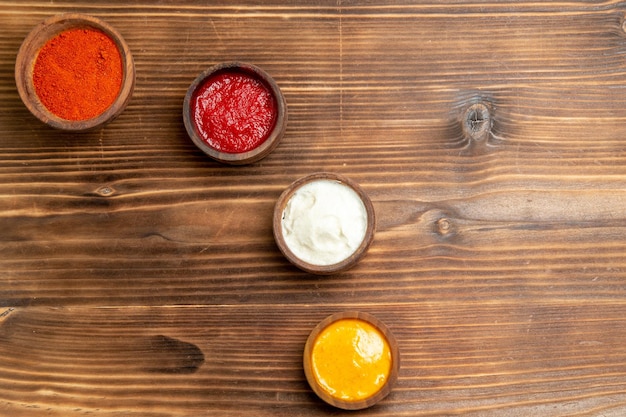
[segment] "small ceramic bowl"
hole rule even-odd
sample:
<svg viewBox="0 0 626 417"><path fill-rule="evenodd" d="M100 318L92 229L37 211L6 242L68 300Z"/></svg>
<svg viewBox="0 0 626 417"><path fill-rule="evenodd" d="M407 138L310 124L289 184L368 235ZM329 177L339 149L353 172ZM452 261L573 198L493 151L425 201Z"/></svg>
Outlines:
<svg viewBox="0 0 626 417"><path fill-rule="evenodd" d="M389 394L397 379L400 365L400 355L397 341L387 326L373 315L364 312L348 311L329 315L313 329L306 342L303 355L303 366L306 378L313 391L328 404L346 410L357 410L373 406Z"/></svg>
<svg viewBox="0 0 626 417"><path fill-rule="evenodd" d="M373 240L375 232L375 213L371 200L360 186L350 179L334 173L320 172L296 180L283 192L277 201L273 215L273 233L278 248L291 263L306 272L323 275L341 272L353 267L364 256ZM310 193L319 193L316 197ZM314 198L316 205L311 204Z"/></svg>
<svg viewBox="0 0 626 417"><path fill-rule="evenodd" d="M283 95L279 87L270 75L260 68L252 64L237 62L227 62L212 67L201 73L192 83L188 89L183 102L183 120L187 133L195 145L207 155L213 159L225 164L236 165L250 164L258 161L265 157L273 151L279 143L284 133L287 122L287 106ZM273 124L265 126L269 129L263 139L258 138L260 143L256 143L253 147L241 150L220 148L211 144L209 138L203 135L203 129L197 115L194 110L199 95L204 95L212 82L216 77L229 75L233 77L237 76L257 82L273 100L274 105L272 111L267 113L273 113ZM234 115L234 119L237 119L238 110L224 109ZM236 133L231 133L234 143L238 140ZM209 135L205 131L204 135Z"/></svg>
<svg viewBox="0 0 626 417"><path fill-rule="evenodd" d="M124 110L131 98L135 81L135 71L133 59L128 46L120 34L111 26L99 19L92 16L71 13L54 16L40 23L27 35L18 52L15 68L15 79L18 92L25 105L33 115L46 124L57 129L77 132L91 130L101 127L113 120ZM63 32L74 28L89 28L97 30L108 36L115 44L120 54L122 66L122 81L119 93L114 101L105 111L90 119L73 121L59 117L47 109L42 103L36 93L33 78L33 72L36 60L42 47L51 39Z"/></svg>

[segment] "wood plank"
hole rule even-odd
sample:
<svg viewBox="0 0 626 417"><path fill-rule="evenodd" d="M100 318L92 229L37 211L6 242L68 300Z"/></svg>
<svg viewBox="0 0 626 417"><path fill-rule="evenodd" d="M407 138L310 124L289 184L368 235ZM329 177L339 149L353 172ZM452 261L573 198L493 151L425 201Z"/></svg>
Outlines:
<svg viewBox="0 0 626 417"><path fill-rule="evenodd" d="M327 314L356 307L375 314L389 324L399 340L403 357L399 383L389 398L364 414L387 416L623 416L626 411L625 327L626 215L626 60L625 6L620 2L453 1L429 2L369 0L185 2L0 2L0 340L0 415L21 416L145 416L236 415L309 416L335 413L316 399L306 385L299 359L309 330ZM18 47L31 28L47 16L66 11L89 13L104 19L122 32L134 55L138 82L126 112L103 130L84 134L68 134L48 129L33 118L20 101L12 76ZM287 132L279 147L265 159L251 166L229 167L208 160L187 138L182 122L182 98L193 79L208 66L230 60L250 61L273 75L286 96L290 114ZM367 255L353 270L329 277L308 276L287 263L272 240L271 214L279 194L296 178L321 170L337 172L358 181L373 200L377 216L377 235ZM485 136L472 137L464 128L469 107L483 104L492 123Z"/></svg>
<svg viewBox="0 0 626 417"><path fill-rule="evenodd" d="M388 324L400 344L402 365L397 385L388 398L371 409L377 415L436 415L460 412L464 415L564 415L574 411L591 415L618 415L624 404L623 381L626 376L623 304L603 303L585 306L569 303L550 303L513 306L496 302L489 304L459 303L456 307L446 303L389 305L334 304L275 306L251 305L229 306L70 308L17 308L4 312L1 336L3 395L0 409L13 415L99 415L184 416L218 411L224 415L251 413L258 415L327 415L332 410L315 397L307 387L301 364L305 339L317 322L338 309L355 308L374 313Z"/></svg>

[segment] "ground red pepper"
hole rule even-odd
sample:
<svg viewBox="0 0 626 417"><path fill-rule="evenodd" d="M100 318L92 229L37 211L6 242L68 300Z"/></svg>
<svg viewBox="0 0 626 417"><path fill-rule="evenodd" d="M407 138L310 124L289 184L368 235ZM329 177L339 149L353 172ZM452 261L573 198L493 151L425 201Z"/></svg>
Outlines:
<svg viewBox="0 0 626 417"><path fill-rule="evenodd" d="M114 41L101 31L90 28L77 28L64 31L46 43L40 50L33 69L33 81L36 93L43 105L51 112L61 118L74 121L91 119L103 113L116 99L121 88L123 75L121 55Z"/></svg>
<svg viewBox="0 0 626 417"><path fill-rule="evenodd" d="M200 87L192 98L192 109L193 118L200 136L208 145L221 152L230 153L240 153L250 151L264 142L270 135L275 125L277 117L277 107L276 100L270 90L263 82L244 73L236 72L218 72L206 80Z"/></svg>

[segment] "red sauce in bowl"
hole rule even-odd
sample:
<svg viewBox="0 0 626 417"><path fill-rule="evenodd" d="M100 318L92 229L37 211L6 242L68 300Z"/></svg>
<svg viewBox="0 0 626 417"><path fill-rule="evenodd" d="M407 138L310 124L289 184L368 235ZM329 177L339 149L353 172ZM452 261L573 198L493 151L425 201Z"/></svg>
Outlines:
<svg viewBox="0 0 626 417"><path fill-rule="evenodd" d="M277 102L269 87L262 81L244 72L230 71L223 71L215 74L206 79L196 91L191 100L191 113L199 135L205 143L219 152L230 153L240 153L247 152L261 145L271 134L276 124L277 114Z"/></svg>

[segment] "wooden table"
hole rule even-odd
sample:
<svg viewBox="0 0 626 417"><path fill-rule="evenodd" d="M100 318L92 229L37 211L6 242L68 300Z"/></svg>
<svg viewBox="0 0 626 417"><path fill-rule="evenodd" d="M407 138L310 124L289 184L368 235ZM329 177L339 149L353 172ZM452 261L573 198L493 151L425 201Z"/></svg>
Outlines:
<svg viewBox="0 0 626 417"><path fill-rule="evenodd" d="M626 415L626 8L621 2L470 2L350 1L132 2L0 1L0 416L317 416L326 415L427 416L622 416ZM101 130L84 134L63 133L44 126L27 111L18 96L13 77L15 58L23 38L41 20L61 12L81 12L102 18L120 31L133 51L137 72L136 90L128 107L118 119ZM272 154L255 164L233 168L211 161L190 142L182 123L182 101L188 86L203 69L234 59L259 65L274 77L286 96L290 118L284 139ZM325 278L304 273L287 263L273 241L271 219L277 197L293 180L317 171L335 172L357 181L371 197L377 214L377 234L367 256L350 271ZM323 404L309 389L302 370L302 350L310 330L328 314L345 310L365 310L386 322L398 340L403 358L399 378L391 395L371 409L346 414Z"/></svg>

